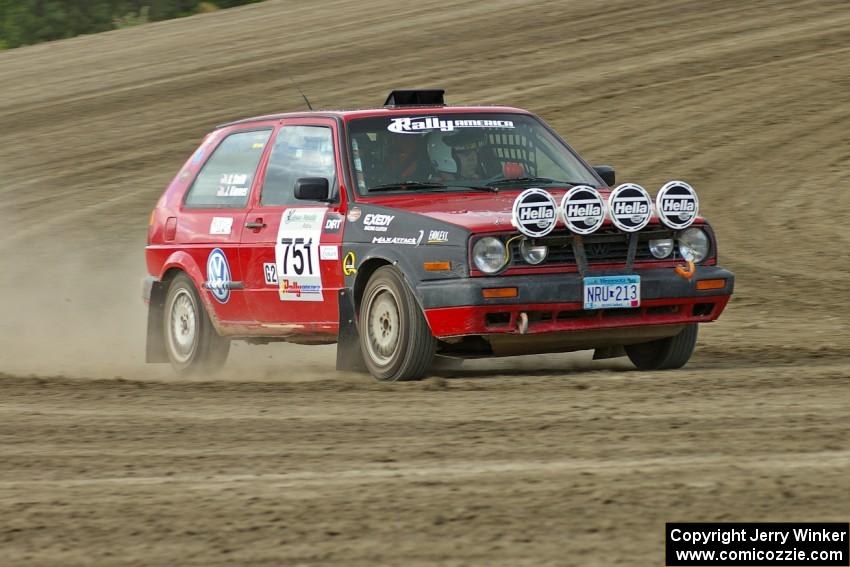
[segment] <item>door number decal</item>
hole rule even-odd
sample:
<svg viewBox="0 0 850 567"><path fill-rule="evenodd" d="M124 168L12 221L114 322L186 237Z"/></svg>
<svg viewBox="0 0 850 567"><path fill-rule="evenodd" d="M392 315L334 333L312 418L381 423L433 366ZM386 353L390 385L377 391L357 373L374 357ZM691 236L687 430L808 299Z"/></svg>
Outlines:
<svg viewBox="0 0 850 567"><path fill-rule="evenodd" d="M282 216L275 247L275 260L276 276L280 300L285 301L322 301L322 286L319 256L319 245L321 232L324 225L325 210L313 208L293 208L285 211ZM269 275L266 269L266 280L269 284Z"/></svg>

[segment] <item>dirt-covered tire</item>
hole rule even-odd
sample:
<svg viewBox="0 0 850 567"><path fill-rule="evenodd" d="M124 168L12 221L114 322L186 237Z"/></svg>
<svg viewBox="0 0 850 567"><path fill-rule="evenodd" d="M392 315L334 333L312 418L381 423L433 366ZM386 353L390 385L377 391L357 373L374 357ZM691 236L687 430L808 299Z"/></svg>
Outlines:
<svg viewBox="0 0 850 567"><path fill-rule="evenodd" d="M423 377L432 363L437 342L431 333L423 314L399 271L391 266L383 266L374 272L366 285L360 304L358 322L361 349L366 367L375 378L382 381L417 380Z"/></svg>
<svg viewBox="0 0 850 567"><path fill-rule="evenodd" d="M626 353L635 366L640 370L653 370L676 369L683 367L689 360L694 350L697 339L698 326L695 322L687 325L680 333L671 337L650 342L625 346Z"/></svg>
<svg viewBox="0 0 850 567"><path fill-rule="evenodd" d="M165 301L163 316L163 335L166 352L173 368L178 374L195 376L214 373L224 365L229 354L230 340L219 336L212 324L191 279L186 274L179 274L170 283Z"/></svg>

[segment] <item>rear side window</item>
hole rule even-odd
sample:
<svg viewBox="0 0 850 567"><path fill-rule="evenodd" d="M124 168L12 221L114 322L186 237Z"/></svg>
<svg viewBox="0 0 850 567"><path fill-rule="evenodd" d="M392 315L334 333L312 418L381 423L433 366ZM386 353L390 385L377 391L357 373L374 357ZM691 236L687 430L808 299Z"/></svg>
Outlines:
<svg viewBox="0 0 850 567"><path fill-rule="evenodd" d="M294 196L294 185L299 178L312 177L322 177L328 180L329 187L333 187L335 179L335 163L332 131L330 127L293 125L282 127L279 132L272 148L267 167L261 195L261 204L269 206L294 204L298 202Z"/></svg>
<svg viewBox="0 0 850 567"><path fill-rule="evenodd" d="M271 130L259 130L261 131L239 132L231 134L224 139L202 167L186 197L185 206L196 208L206 207L217 208L240 208L246 205L251 188L261 156L271 134Z"/></svg>

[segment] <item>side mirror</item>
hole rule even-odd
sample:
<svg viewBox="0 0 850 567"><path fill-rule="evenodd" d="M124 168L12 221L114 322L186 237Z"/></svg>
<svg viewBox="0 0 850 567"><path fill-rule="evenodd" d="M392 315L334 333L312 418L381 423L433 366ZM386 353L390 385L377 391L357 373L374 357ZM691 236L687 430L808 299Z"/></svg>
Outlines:
<svg viewBox="0 0 850 567"><path fill-rule="evenodd" d="M294 189L294 194L295 198L300 200L321 201L328 201L329 197L329 184L327 178L301 178L296 181Z"/></svg>
<svg viewBox="0 0 850 567"><path fill-rule="evenodd" d="M593 168L596 172L603 180L607 185L609 187L613 187L615 184L615 171L612 166L604 165L594 166Z"/></svg>

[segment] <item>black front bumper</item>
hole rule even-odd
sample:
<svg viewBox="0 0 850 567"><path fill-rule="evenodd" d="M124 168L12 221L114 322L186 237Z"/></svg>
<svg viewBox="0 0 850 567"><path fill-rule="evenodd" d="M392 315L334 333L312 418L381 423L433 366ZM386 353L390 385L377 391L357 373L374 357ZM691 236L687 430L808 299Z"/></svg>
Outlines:
<svg viewBox="0 0 850 567"><path fill-rule="evenodd" d="M583 277L577 273L479 277L421 282L414 287L424 309L469 306L583 302ZM695 298L711 296L727 296L732 294L734 286L734 274L722 268L711 266L697 266L695 275L689 280L677 274L673 268L637 270L630 273L640 276L641 300L673 298ZM485 299L482 294L483 289L515 287L519 290L516 298ZM726 278L726 283L723 288L701 291L696 288L696 283L701 280ZM591 276L624 275L624 271L608 270L594 270L586 275Z"/></svg>

